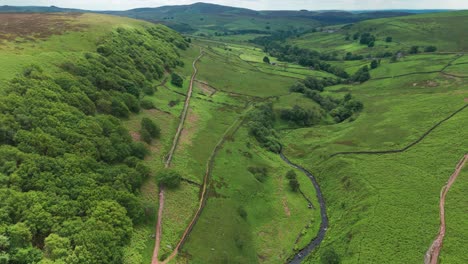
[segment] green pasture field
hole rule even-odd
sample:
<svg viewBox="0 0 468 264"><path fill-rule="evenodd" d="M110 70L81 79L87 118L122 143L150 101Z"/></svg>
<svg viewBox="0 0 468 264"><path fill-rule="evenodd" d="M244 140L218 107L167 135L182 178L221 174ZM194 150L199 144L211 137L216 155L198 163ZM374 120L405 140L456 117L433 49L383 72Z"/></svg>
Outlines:
<svg viewBox="0 0 468 264"><path fill-rule="evenodd" d="M197 93L194 93L190 103L189 110L179 142L174 155L171 167L182 175L182 177L202 185L206 169L206 164L216 145L222 137L227 129L231 126L241 113L243 104L239 102L239 106L232 107L221 104L223 99L220 92L218 102L199 99L197 97ZM191 220L199 203L199 194L200 186L184 183L179 188L172 190L168 190L163 214L162 239L161 238L160 258L165 259L172 251L180 239L185 229Z"/></svg>
<svg viewBox="0 0 468 264"><path fill-rule="evenodd" d="M237 93L252 96L265 97L286 94L289 88L296 81L293 79L288 79L278 76L264 73L238 58L223 56L207 51L207 53L201 60L199 66L200 71L197 79L205 82L217 89L227 92Z"/></svg>
<svg viewBox="0 0 468 264"><path fill-rule="evenodd" d="M316 263L327 248L334 248L345 263L358 261L368 263L413 263L422 261L425 253L438 231L438 202L440 189L451 174L456 164L463 154L467 152L468 143L465 128L468 124L468 111L463 111L436 129L425 139L407 152L397 154L379 155L354 155L329 157L337 151L388 150L401 148L414 141L435 124L463 106L468 93L468 84L465 80L448 78L438 74L426 74L368 82L358 86L341 85L327 88L326 94L342 94L351 91L353 96L364 103L364 110L354 122L347 122L332 126L326 125L283 132L283 141L286 147L285 152L296 162L304 166L317 176L326 200L330 224L325 240L316 253L309 258L309 263ZM456 223L453 228L462 228L463 223ZM454 217L461 216L463 212L459 211ZM427 82L436 82L436 87Z"/></svg>
<svg viewBox="0 0 468 264"><path fill-rule="evenodd" d="M451 66L450 66L443 72L450 74L463 77L468 77L468 64L456 64Z"/></svg>
<svg viewBox="0 0 468 264"><path fill-rule="evenodd" d="M391 77L405 74L423 72L428 72L441 71L445 67L452 61L459 57L456 55L444 55L423 54L419 55L408 56L401 59L397 62L393 63L388 59L382 60L381 64L378 68L371 71L371 76L374 78Z"/></svg>
<svg viewBox="0 0 468 264"><path fill-rule="evenodd" d="M280 159L278 155L268 152L258 146L254 139L248 137L246 128L241 128L233 140L227 142L216 158L213 174L213 180L210 186L210 194L206 208L183 249L190 263L275 263L284 262L293 252L295 242L300 233L305 230L296 247L304 247L315 235L320 223L319 210L313 210L307 209L307 202L300 194L292 192L285 177L287 171L292 169ZM302 189L314 203L314 207L319 208L314 199L315 193L312 185L305 175L298 174ZM260 182L246 169L250 166L264 166L268 168L268 177L264 183ZM248 213L245 219L239 215L240 207Z"/></svg>

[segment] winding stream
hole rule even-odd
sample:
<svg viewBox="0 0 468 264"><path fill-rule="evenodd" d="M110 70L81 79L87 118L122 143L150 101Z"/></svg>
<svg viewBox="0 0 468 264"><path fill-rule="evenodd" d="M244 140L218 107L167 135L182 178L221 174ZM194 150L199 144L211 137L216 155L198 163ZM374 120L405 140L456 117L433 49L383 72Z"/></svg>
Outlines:
<svg viewBox="0 0 468 264"><path fill-rule="evenodd" d="M320 206L321 222L320 228L318 233L316 237L304 248L297 252L294 256L288 263L291 264L300 264L302 260L310 254L316 247L320 245L324 238L328 227L328 218L326 212L326 208L325 201L322 194L320 187L315 177L308 171L302 167L293 163L281 152L280 155L281 158L292 167L301 171L310 179L313 184L316 191L318 201Z"/></svg>

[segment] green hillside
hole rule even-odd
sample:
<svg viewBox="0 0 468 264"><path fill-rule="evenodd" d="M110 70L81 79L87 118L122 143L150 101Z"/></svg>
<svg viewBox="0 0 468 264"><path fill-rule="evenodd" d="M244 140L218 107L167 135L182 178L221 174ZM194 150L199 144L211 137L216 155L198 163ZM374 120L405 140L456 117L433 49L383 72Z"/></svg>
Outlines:
<svg viewBox="0 0 468 264"><path fill-rule="evenodd" d="M134 141L121 120L146 111L142 99L144 94L153 94L155 85L160 82L166 71L182 64L179 53L188 46L182 37L165 27L131 19L91 14L2 14L0 30L1 77L0 125L0 258L3 263L122 263L124 252L136 230L150 219L152 212L142 202L140 187L155 174L144 161L149 152L147 145Z"/></svg>
<svg viewBox="0 0 468 264"><path fill-rule="evenodd" d="M462 52L468 49L466 35L468 20L468 11L459 11L457 12L452 12L429 14L424 14L393 18L387 18L364 21L358 23L332 27L326 32L320 32L307 34L297 38L291 39L289 43L303 48L307 48L329 53L338 52L342 56L349 52L366 56L370 54L374 56L379 53L402 51L406 52L413 46L420 46L421 50L429 46L435 46L439 52ZM369 33L375 37L375 47L369 47L365 44L360 44L360 36L365 33ZM387 43L387 37L391 37L392 41ZM357 39L353 38L357 34Z"/></svg>
<svg viewBox="0 0 468 264"><path fill-rule="evenodd" d="M79 263L193 263L197 264L240 263L421 263L439 230L439 194L461 157L468 152L468 106L467 11L432 13L410 15L408 11L344 12L340 11L260 11L201 3L191 5L136 9L105 14L83 13L52 7L0 7L0 83L0 263L74 264ZM439 259L445 263L466 263L465 230L467 168L463 169L447 196L446 209L447 231ZM163 24L188 34L183 36Z"/></svg>
<svg viewBox="0 0 468 264"><path fill-rule="evenodd" d="M257 35L268 34L278 30L289 30L293 29L299 32L303 32L324 25L350 23L375 18L400 16L409 15L410 13L402 11L381 11L354 13L342 11L309 11L305 10L297 11L260 11L203 3L196 3L191 5L164 6L157 8L142 8L125 11L107 12L106 13L136 18L164 24L180 32L208 36L243 35L253 34Z"/></svg>

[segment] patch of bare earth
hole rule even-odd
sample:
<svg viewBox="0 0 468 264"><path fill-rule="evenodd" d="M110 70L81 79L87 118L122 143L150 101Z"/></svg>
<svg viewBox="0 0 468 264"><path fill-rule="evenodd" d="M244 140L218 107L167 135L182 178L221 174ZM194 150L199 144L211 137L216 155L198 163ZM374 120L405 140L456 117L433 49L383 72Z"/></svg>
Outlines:
<svg viewBox="0 0 468 264"><path fill-rule="evenodd" d="M141 136L139 132L133 131L131 133L130 131L131 138L132 136L133 141L137 142L141 140Z"/></svg>
<svg viewBox="0 0 468 264"><path fill-rule="evenodd" d="M463 158L459 162L456 167L454 173L450 177L445 186L443 186L440 195L439 209L440 211L440 223L439 232L437 236L426 253L424 261L425 264L437 264L439 261L439 256L441 249L443 245L443 241L446 233L445 208L445 203L447 194L453 184L454 184L462 169L465 165L468 160L468 154L465 154Z"/></svg>
<svg viewBox="0 0 468 264"><path fill-rule="evenodd" d="M209 86L209 84L205 82L200 81L196 81L197 85L197 89L198 88L206 95L211 97L212 95L216 93L216 89L212 88L214 87Z"/></svg>
<svg viewBox="0 0 468 264"><path fill-rule="evenodd" d="M12 41L20 38L32 41L36 39L45 39L53 35L61 35L68 31L78 31L86 27L85 25L74 23L72 23L75 18L82 15L78 13L48 14L42 13L15 13L9 14L0 14L0 40Z"/></svg>
<svg viewBox="0 0 468 264"><path fill-rule="evenodd" d="M197 129L197 125L199 118L199 116L192 111L194 110L189 109L186 119L186 127L182 130L180 138L180 148L182 151L185 146L191 146L193 137Z"/></svg>

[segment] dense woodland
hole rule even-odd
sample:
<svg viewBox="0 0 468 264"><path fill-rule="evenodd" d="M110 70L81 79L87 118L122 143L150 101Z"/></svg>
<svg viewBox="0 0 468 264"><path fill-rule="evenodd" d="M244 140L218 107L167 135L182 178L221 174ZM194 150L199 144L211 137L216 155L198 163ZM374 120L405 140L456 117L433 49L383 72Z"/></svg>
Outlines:
<svg viewBox="0 0 468 264"><path fill-rule="evenodd" d="M66 70L58 75L50 76L37 66L32 66L25 69L22 74L7 84L0 98L0 201L0 263L66 263L119 263L122 255L122 248L129 240L133 225L144 220L145 205L137 198L139 187L151 172L141 161L147 152L143 143L134 143L119 119L140 111L140 99L142 94L151 92L156 81L162 77L166 69L173 68L180 64L177 50L188 45L181 37L164 27L156 26L141 30L120 28L104 39L95 53L88 53L77 60L63 63L61 67ZM144 127L152 137L158 137L159 129L146 121Z"/></svg>

